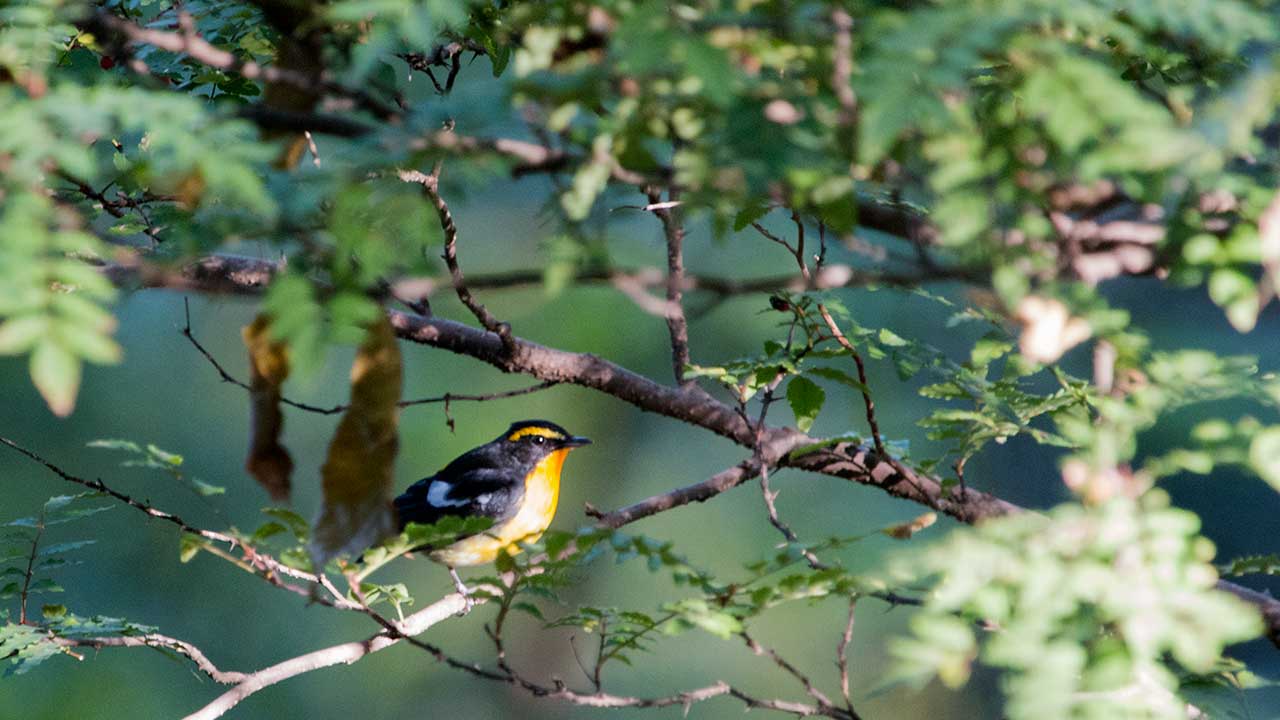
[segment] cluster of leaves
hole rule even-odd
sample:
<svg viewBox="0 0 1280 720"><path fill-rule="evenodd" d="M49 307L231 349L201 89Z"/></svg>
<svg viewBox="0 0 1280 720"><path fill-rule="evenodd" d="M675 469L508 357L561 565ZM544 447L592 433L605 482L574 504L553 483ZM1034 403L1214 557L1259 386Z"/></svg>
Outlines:
<svg viewBox="0 0 1280 720"><path fill-rule="evenodd" d="M87 447L120 451L128 453L132 458L121 463L121 467L136 467L160 471L168 475L175 481L188 487L199 496L220 495L226 493L226 488L208 483L196 477L188 475L181 470L184 460L183 456L162 449L150 443L143 446L133 441L118 439L103 439L89 442Z"/></svg>
<svg viewBox="0 0 1280 720"><path fill-rule="evenodd" d="M510 608L529 614L547 627L572 627L599 636L599 665L615 660L629 665L633 654L651 651L657 640L699 629L723 640L743 632L752 619L783 604L880 593L889 588L882 579L857 575L837 566L818 569L809 566L806 554L835 551L882 533L902 537L901 528L893 527L862 535L829 539L808 545L788 544L770 557L745 565L739 577L723 579L696 565L675 550L673 542L596 527L585 527L576 532L549 531L538 543L528 545L528 552L518 557L502 557L498 569L513 571L517 582L505 585L499 577L483 579L491 586L505 588L504 595L494 598ZM584 566L611 552L617 564L640 560L650 572L668 576L678 597L651 609L625 608L578 605L548 621L540 607L519 597L531 596L564 606L560 592L573 584Z"/></svg>
<svg viewBox="0 0 1280 720"><path fill-rule="evenodd" d="M690 376L712 378L727 387L743 403L783 375L786 379L785 394L800 430L809 431L827 401L827 390L817 382L834 383L842 393L872 392L847 370L826 363L839 359L849 366L852 352L837 343L817 317L816 305L820 302L838 321L847 339L867 360L891 362L900 380L907 382L923 375L932 381L918 389L925 398L958 402L968 407L939 407L918 422L929 431L928 438L954 443L940 457L911 459L917 466L931 472L951 456L961 465L991 442L1002 443L1022 433L1047 446L1076 447L1067 439L1036 421L1052 417L1068 408L1087 406L1086 384L1053 367L1052 372L1014 352L1016 341L994 315L970 308L959 309L947 299L919 290L917 294L953 309L948 328L978 325L983 333L975 342L967 360L959 363L928 343L904 337L887 327L867 327L859 323L838 299L814 294L774 297L773 306L793 316L783 323L790 341L766 340L762 355L737 359L715 366L690 366ZM823 442L862 441L858 433L842 433ZM908 457L906 442L890 442L890 450L901 458ZM1045 376L1052 376L1058 387L1047 391L1039 388Z"/></svg>
<svg viewBox="0 0 1280 720"><path fill-rule="evenodd" d="M25 673L49 658L69 651L67 640L118 635L144 634L155 629L116 618L96 616L86 618L72 614L63 604L43 603L38 620L33 609L33 597L64 591L51 574L60 568L80 563L67 556L97 541L90 539L63 540L49 543L46 534L58 525L82 520L112 507L91 502L99 493L83 493L76 495L55 496L46 501L37 515L11 520L0 527L0 600L17 600L17 620L9 608L0 609L0 661L8 661L4 675Z"/></svg>
<svg viewBox="0 0 1280 720"><path fill-rule="evenodd" d="M1046 516L1022 515L989 522L976 529L955 531L945 544L900 557L890 572L895 583L936 582L923 609L911 619L912 636L893 642L896 679L921 682L936 675L952 687L965 684L976 660L1006 670L1002 678L1010 718L1129 717L1186 717L1185 703L1177 695L1177 671L1212 672L1225 645L1256 636L1262 630L1258 618L1233 597L1213 589L1217 574L1210 564L1212 544L1197 535L1199 520L1191 513L1167 507L1167 497L1155 490L1138 502L1119 498L1099 507L1062 506Z"/></svg>
<svg viewBox="0 0 1280 720"><path fill-rule="evenodd" d="M1127 465L1138 453L1140 433L1155 427L1168 414L1190 405L1236 398L1248 400L1271 412L1280 406L1280 381L1271 373L1259 373L1256 357L1223 357L1205 350L1184 350L1173 352L1141 353L1141 361L1129 367L1114 394L1089 394L1087 405L1069 407L1055 416L1058 432L1079 450L1074 456L1087 468L1090 482L1107 469ZM1236 464L1249 469L1275 488L1280 471L1280 429L1246 414L1233 423L1221 417L1200 421L1191 432L1190 444L1144 460L1138 474L1139 486L1149 485L1154 480L1180 472L1209 474L1217 467ZM1101 489L1105 497L1115 490Z"/></svg>

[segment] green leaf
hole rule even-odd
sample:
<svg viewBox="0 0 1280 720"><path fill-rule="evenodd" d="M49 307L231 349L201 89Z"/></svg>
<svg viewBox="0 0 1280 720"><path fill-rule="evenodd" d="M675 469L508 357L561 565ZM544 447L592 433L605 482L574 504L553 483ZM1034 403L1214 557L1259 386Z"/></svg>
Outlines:
<svg viewBox="0 0 1280 720"><path fill-rule="evenodd" d="M1251 441L1249 451L1249 461L1255 471L1269 484L1276 490L1280 492L1280 426L1273 426L1257 433Z"/></svg>
<svg viewBox="0 0 1280 720"><path fill-rule="evenodd" d="M762 204L749 205L738 212L735 216L733 226L734 230L739 232L766 215L769 211L769 206Z"/></svg>
<svg viewBox="0 0 1280 720"><path fill-rule="evenodd" d="M304 542L308 540L310 532L310 523L294 511L280 507L263 507L261 512L282 522L295 537L297 541Z"/></svg>
<svg viewBox="0 0 1280 720"><path fill-rule="evenodd" d="M8 319L0 325L0 355L15 355L24 353L31 349L48 330L49 325L47 315L32 313Z"/></svg>
<svg viewBox="0 0 1280 720"><path fill-rule="evenodd" d="M196 556L200 550L206 547L208 543L205 539L197 535L190 533L183 533L180 539L179 554L180 562L186 563Z"/></svg>
<svg viewBox="0 0 1280 720"><path fill-rule="evenodd" d="M909 345L909 341L901 337L887 328L881 328L878 335L879 341L882 344L889 347L903 347Z"/></svg>
<svg viewBox="0 0 1280 720"><path fill-rule="evenodd" d="M1274 553L1266 555L1256 555L1237 558L1221 568L1223 575L1238 576L1250 574L1280 575L1280 555Z"/></svg>
<svg viewBox="0 0 1280 720"><path fill-rule="evenodd" d="M85 446L93 448L120 450L141 454L144 452L142 447L136 443L128 440L118 439L99 439L88 442Z"/></svg>
<svg viewBox="0 0 1280 720"><path fill-rule="evenodd" d="M66 348L50 338L46 338L37 344L30 357L30 374L33 382L50 408L56 415L65 417L73 411L81 377L81 364L79 359Z"/></svg>
<svg viewBox="0 0 1280 720"><path fill-rule="evenodd" d="M839 369L827 367L817 367L806 370L806 374L812 375L835 381L841 383L861 392L870 393L869 388L864 384L849 374Z"/></svg>
<svg viewBox="0 0 1280 720"><path fill-rule="evenodd" d="M804 377L799 376L789 379L786 393L786 397L796 419L796 425L801 431L806 432L812 427L825 401L825 392L816 384Z"/></svg>
<svg viewBox="0 0 1280 720"><path fill-rule="evenodd" d="M226 488L222 486L218 486L210 484L193 477L189 480L196 492L200 495L206 497L214 495L226 494Z"/></svg>

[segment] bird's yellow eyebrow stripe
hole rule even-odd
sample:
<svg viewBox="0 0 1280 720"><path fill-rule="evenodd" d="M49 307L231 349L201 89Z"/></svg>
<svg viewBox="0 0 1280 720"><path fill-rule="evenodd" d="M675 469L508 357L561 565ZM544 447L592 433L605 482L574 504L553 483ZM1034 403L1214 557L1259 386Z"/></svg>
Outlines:
<svg viewBox="0 0 1280 720"><path fill-rule="evenodd" d="M533 435L541 436L553 439L563 439L564 435L556 431L549 428L534 426L519 429L507 437L507 441L516 441L523 437Z"/></svg>

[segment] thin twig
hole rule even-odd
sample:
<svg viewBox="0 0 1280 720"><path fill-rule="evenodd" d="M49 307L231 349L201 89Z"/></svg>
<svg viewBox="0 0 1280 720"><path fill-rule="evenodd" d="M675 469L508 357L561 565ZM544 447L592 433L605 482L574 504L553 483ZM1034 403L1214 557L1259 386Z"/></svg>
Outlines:
<svg viewBox="0 0 1280 720"><path fill-rule="evenodd" d="M34 567L40 541L45 530L45 513L42 507L34 538L32 538L31 549L28 559L28 563L23 578L23 582L20 592L19 624L27 624L27 604L30 586L34 573Z"/></svg>
<svg viewBox="0 0 1280 720"><path fill-rule="evenodd" d="M445 240L443 258L449 271L458 298L471 312L486 330L495 334L500 338L509 355L514 353L515 347L511 339L511 329L509 324L500 321L482 304L473 297L467 286L457 258L458 231L449 207L439 192L439 178L442 165L438 162L430 175L414 170L401 170L398 174L402 181L419 184L428 199L436 209Z"/></svg>
<svg viewBox="0 0 1280 720"><path fill-rule="evenodd" d="M479 394L446 393L439 396L431 396L397 402L397 407L404 408L427 404L449 403L463 401L481 402L516 397L533 393L553 387L561 383L557 381L543 381L527 387L493 393ZM231 375L217 360L195 337L191 329L189 307L186 314L186 320L182 333L215 369L223 381L234 385L247 391L251 389L249 385ZM342 412L349 408L348 403L330 406L318 406L290 399L282 396L279 402L300 410L323 415L330 415Z"/></svg>
<svg viewBox="0 0 1280 720"><path fill-rule="evenodd" d="M193 526L174 514L164 511L106 485L101 479L89 480L73 475L34 452L1 435L0 442L32 460L44 466L64 480L107 495L151 517L174 525L187 533L233 548L239 548L245 557L240 566L276 586L311 599L322 604L341 609L359 609L357 605L340 596L329 598L314 596L308 588L284 582L279 576L285 576L311 583L318 582L314 574L288 567L268 554L259 552L230 535Z"/></svg>
<svg viewBox="0 0 1280 720"><path fill-rule="evenodd" d="M755 655L767 657L777 666L792 676L802 684L806 693L816 701L820 707L826 708L833 706L829 698L813 684L810 678L772 649L762 645L751 636L746 630L737 633Z"/></svg>
<svg viewBox="0 0 1280 720"><path fill-rule="evenodd" d="M857 600L857 596L851 596L849 602L848 618L840 640L837 645L837 665L839 672L839 679L842 697L850 716L856 720L860 720L859 715L855 710L850 698L847 650L852 640L855 620L855 613Z"/></svg>
<svg viewBox="0 0 1280 720"><path fill-rule="evenodd" d="M98 649L109 647L149 647L174 651L190 659L201 672L220 684L236 684L244 681L249 675L241 672L220 670L199 648L188 642L157 633L149 633L144 635L128 636L113 636L76 638L58 637L56 642L65 647L87 647Z"/></svg>
<svg viewBox="0 0 1280 720"><path fill-rule="evenodd" d="M685 369L690 363L689 339L687 322L682 305L682 286L684 281L683 242L685 235L678 189L670 186L667 191L667 203L662 202L660 192L655 188L650 188L647 193L652 210L662 223L666 242L667 255L666 297L668 309L665 315L670 337L674 381L679 385L686 385Z"/></svg>
<svg viewBox="0 0 1280 720"><path fill-rule="evenodd" d="M817 307L822 318L839 344L849 352L854 360L858 375L858 380L861 385L860 391L864 400L865 412L875 448L878 454L889 460L889 456L886 451L876 418L874 402L870 394L864 362L861 355L843 333L824 304L819 303Z"/></svg>

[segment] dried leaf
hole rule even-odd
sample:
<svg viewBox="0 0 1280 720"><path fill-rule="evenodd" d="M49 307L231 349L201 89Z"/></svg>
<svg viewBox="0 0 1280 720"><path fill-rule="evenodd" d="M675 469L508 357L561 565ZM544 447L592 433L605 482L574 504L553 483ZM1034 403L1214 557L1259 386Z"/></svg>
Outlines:
<svg viewBox="0 0 1280 720"><path fill-rule="evenodd" d="M270 320L265 314L261 314L241 332L249 354L251 373L251 425L250 448L245 468L269 493L274 500L288 499L293 462L287 450L279 441L283 426L283 415L280 405L280 387L289 372L287 348L283 343L272 341L269 336Z"/></svg>
<svg viewBox="0 0 1280 720"><path fill-rule="evenodd" d="M883 529L882 533L894 539L905 540L909 539L917 533L933 525L937 519L936 513L932 512L926 512L908 522L895 525Z"/></svg>
<svg viewBox="0 0 1280 720"><path fill-rule="evenodd" d="M368 330L364 343L357 352L352 368L350 405L344 414L330 444L326 461L322 468L323 506L315 524L310 550L316 568L322 568L327 560L344 553L356 553L395 533L395 521L391 502L394 462L397 448L398 403L401 391L401 359L392 329L385 317L380 317Z"/></svg>

